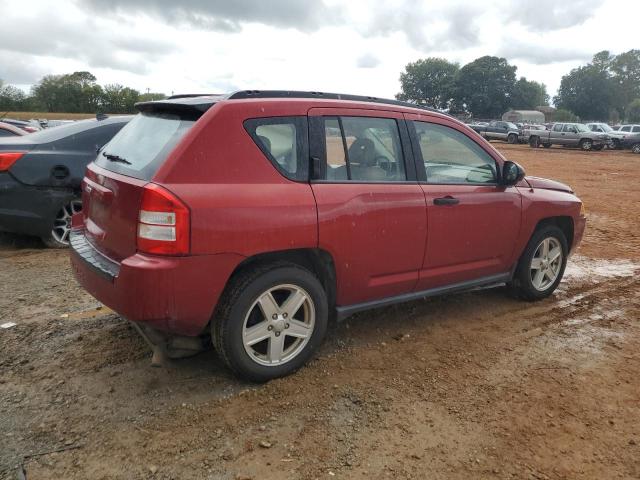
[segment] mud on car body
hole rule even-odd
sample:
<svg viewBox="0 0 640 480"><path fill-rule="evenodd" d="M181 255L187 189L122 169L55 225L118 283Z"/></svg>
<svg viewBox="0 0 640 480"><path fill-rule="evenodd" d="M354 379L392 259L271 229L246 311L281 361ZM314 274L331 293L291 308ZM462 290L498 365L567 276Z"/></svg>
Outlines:
<svg viewBox="0 0 640 480"><path fill-rule="evenodd" d="M550 296L561 280L568 256L580 242L585 225L582 204L568 186L549 180L526 177L521 167L505 159L480 135L450 116L397 101L317 92L247 91L221 96L181 96L137 105L140 113L117 135L89 167L82 183L84 211L74 217L71 256L75 275L87 291L136 325L159 355L179 356L201 348L201 339L210 337L221 358L238 375L258 382L292 373L310 358L323 339L330 318L343 319L355 312L423 297L502 283L522 299L535 300Z"/></svg>

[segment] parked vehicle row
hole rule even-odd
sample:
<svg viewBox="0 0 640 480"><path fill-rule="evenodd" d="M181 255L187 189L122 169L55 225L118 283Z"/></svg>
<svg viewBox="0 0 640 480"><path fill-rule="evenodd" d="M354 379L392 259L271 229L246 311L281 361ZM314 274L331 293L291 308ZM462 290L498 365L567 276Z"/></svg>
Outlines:
<svg viewBox="0 0 640 480"><path fill-rule="evenodd" d="M594 150L602 150L605 146L612 145L611 137L604 133L594 132L585 125L578 123L555 123L550 130L540 131L529 131L529 144L532 148L536 148L541 145L546 148L555 144L570 147L578 147L583 150L587 151Z"/></svg>
<svg viewBox="0 0 640 480"><path fill-rule="evenodd" d="M573 122L561 122L543 125L527 124L518 124L510 122L496 120L488 122L475 122L468 126L488 140L501 140L510 143L524 143L536 148L541 146L547 148L556 145L578 148L587 151L598 151L605 148L616 149L629 149L635 153L639 153L640 147L638 140L640 133L640 125L621 125L617 131L605 123L592 123L584 124Z"/></svg>
<svg viewBox="0 0 640 480"><path fill-rule="evenodd" d="M468 126L478 133L483 137L489 140L502 140L512 144L518 143L520 134L520 129L513 122L499 121L492 121L487 124L472 124Z"/></svg>
<svg viewBox="0 0 640 480"><path fill-rule="evenodd" d="M83 213L73 216L71 259L76 279L93 296L132 322L153 346L157 356L181 356L201 350L204 338L210 338L221 359L239 376L259 382L288 374L305 364L321 344L330 318L342 319L356 312L424 297L502 283L523 300L537 300L549 296L561 281L568 256L581 241L586 222L581 203L569 187L555 181L526 176L521 167L505 159L481 136L451 116L397 101L312 92L248 91L222 96L186 96L136 105L140 112L101 151L87 169L82 184Z"/></svg>
<svg viewBox="0 0 640 480"><path fill-rule="evenodd" d="M605 123L587 123L586 126L592 131L607 134L611 139L612 143L611 145L613 149L619 149L624 147L625 141L626 138L631 135L630 130L614 130L612 127ZM640 127L637 131L640 132Z"/></svg>
<svg viewBox="0 0 640 480"><path fill-rule="evenodd" d="M9 137L22 136L28 133L24 130L9 123L4 122L0 122L0 138L5 137Z"/></svg>
<svg viewBox="0 0 640 480"><path fill-rule="evenodd" d="M42 129L38 122L34 121L26 121L7 118L1 117L0 121L14 126L28 133L32 133L38 131Z"/></svg>

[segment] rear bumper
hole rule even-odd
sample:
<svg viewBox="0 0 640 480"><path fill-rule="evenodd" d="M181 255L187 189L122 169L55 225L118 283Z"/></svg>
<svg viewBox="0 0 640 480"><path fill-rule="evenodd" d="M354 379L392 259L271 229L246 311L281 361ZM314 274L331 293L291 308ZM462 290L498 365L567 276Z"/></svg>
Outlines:
<svg viewBox="0 0 640 480"><path fill-rule="evenodd" d="M0 177L0 231L37 236L44 236L50 233L56 215L62 206L76 197L72 189L61 189L23 185L7 172L1 172Z"/></svg>
<svg viewBox="0 0 640 480"><path fill-rule="evenodd" d="M85 238L82 230L74 230L71 237L71 262L76 279L91 295L128 320L165 332L188 336L196 336L203 332L211 318L219 298L233 270L244 259L240 255L228 254L176 257L163 257L137 253L118 263L107 258L95 249Z"/></svg>

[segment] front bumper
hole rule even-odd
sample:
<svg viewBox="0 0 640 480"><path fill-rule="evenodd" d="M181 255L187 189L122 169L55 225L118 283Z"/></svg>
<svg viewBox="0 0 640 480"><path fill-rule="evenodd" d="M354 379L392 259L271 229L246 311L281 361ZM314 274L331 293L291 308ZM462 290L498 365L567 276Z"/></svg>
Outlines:
<svg viewBox="0 0 640 480"><path fill-rule="evenodd" d="M570 248L570 252L573 253L580 244L584 235L585 230L586 226L586 218L584 215L580 215L574 218L574 231L573 240L572 244Z"/></svg>
<svg viewBox="0 0 640 480"><path fill-rule="evenodd" d="M128 320L158 330L179 335L196 336L203 332L211 318L218 300L233 270L244 259L240 255L228 254L176 257L164 257L137 253L119 262L107 258L88 242L82 230L74 229L71 235L71 262L76 279L91 295Z"/></svg>

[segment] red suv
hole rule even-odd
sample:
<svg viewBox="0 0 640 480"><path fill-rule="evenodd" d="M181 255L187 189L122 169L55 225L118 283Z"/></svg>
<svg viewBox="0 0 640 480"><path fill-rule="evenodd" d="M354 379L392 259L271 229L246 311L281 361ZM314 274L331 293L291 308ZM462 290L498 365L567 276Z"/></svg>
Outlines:
<svg viewBox="0 0 640 480"><path fill-rule="evenodd" d="M246 91L224 96L180 96L136 105L141 112L105 146L88 168L82 184L84 211L73 218L72 261L77 279L92 295L135 324L159 355L177 356L200 349L209 332L218 354L235 373L258 382L291 373L306 362L322 342L330 318L342 319L359 311L439 294L504 283L521 298L535 300L549 296L561 281L568 255L579 244L586 224L581 203L568 186L549 180L525 176L521 167L509 161L471 129L450 116L402 102L315 92Z"/></svg>

